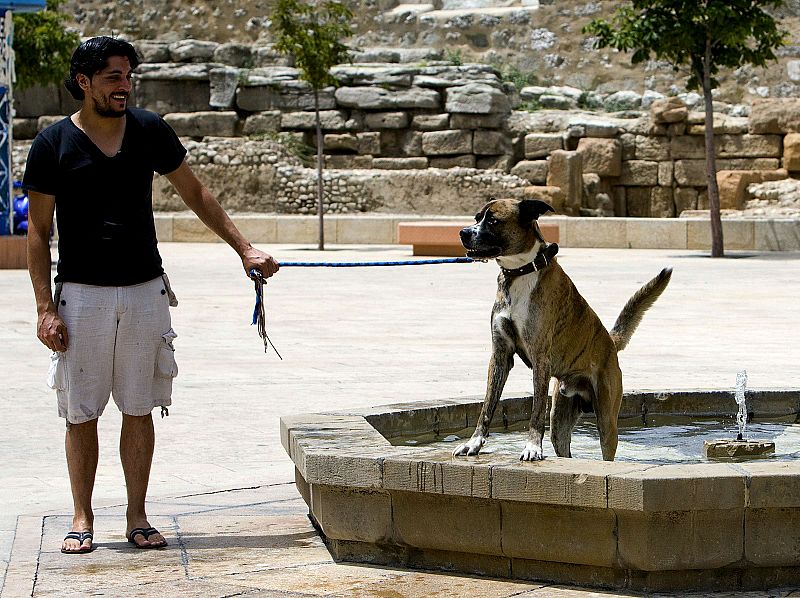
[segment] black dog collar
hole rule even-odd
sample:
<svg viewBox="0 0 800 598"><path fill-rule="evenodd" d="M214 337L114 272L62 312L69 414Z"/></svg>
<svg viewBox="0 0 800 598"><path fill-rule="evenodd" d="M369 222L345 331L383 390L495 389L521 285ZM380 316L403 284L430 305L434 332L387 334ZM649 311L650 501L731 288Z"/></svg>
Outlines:
<svg viewBox="0 0 800 598"><path fill-rule="evenodd" d="M551 243L539 251L533 261L519 268L511 269L501 268L502 273L507 277L512 278L522 276L546 268L558 252L559 246L555 243Z"/></svg>

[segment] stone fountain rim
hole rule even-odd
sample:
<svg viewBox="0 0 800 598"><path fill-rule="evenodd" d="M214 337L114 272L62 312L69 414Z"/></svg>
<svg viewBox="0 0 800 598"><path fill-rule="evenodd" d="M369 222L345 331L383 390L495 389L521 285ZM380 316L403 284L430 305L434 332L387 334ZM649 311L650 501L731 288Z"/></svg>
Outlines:
<svg viewBox="0 0 800 598"><path fill-rule="evenodd" d="M345 487L366 491L399 491L426 492L484 499L495 499L583 507L620 509L649 512L757 507L800 508L800 470L793 461L760 461L741 463L652 464L629 462L614 462L550 456L539 462L519 462L516 458L494 454L455 458L447 451L428 447L394 446L370 423L389 416L412 417L426 412L465 414L481 405L482 397L460 397L281 417L281 440L302 478L309 484ZM748 402L766 406L774 415L800 412L800 388L748 389ZM627 404L653 405L667 396L695 400L699 397L731 399L730 413L734 413L733 391L688 389L676 391L635 390L626 393ZM498 407L495 419L529 401L529 394L504 399Z"/></svg>

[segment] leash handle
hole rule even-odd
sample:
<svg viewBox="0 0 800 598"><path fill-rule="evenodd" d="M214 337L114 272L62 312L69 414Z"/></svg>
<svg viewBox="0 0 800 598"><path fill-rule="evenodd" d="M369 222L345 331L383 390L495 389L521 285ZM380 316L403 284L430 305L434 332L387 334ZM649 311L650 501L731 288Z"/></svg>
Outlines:
<svg viewBox="0 0 800 598"><path fill-rule="evenodd" d="M266 322L263 295L263 288L266 283L262 273L257 269L251 269L248 276L253 280L256 298L252 321L252 325L257 325L259 336L263 339L265 353L267 353L270 345L281 361L282 357L268 335L266 329Z"/></svg>

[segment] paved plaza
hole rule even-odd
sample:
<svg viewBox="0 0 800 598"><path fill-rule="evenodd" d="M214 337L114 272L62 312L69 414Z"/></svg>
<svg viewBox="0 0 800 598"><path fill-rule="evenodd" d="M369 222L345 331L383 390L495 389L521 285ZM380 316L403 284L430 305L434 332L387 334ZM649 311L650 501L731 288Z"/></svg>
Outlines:
<svg viewBox="0 0 800 598"><path fill-rule="evenodd" d="M223 244L161 243L163 260L181 305L172 312L179 368L169 418L155 417L157 443L149 494L151 522L164 532L171 546L161 551L135 550L124 541L124 484L117 450L120 416L112 403L100 421L100 460L94 497L96 551L89 555L63 555L57 550L70 523L71 499L63 450L64 422L57 417L54 393L44 385L49 352L35 337L35 306L27 271L0 270L0 405L5 425L0 441L0 568L3 596L140 596L156 594L194 596L372 596L388 598L435 596L574 596L621 595L553 585L334 563L306 516L307 508L295 489L293 465L280 444L278 419L283 415L426 399L482 395L490 347L489 312L495 295L495 263L368 268L283 268L265 289L268 332L284 359L264 350L251 319L255 293L234 252ZM713 260L694 250L561 249L559 261L608 328L630 295L666 265L675 268L670 286L645 318L620 358L626 389L697 388L733 389L737 372L747 369L750 388L800 387L800 253L730 253L729 258ZM323 254L305 245L262 245L280 261L360 261L412 259L409 246L332 246ZM529 372L518 362L506 386L507 395L530 391ZM771 595L794 594L787 588Z"/></svg>

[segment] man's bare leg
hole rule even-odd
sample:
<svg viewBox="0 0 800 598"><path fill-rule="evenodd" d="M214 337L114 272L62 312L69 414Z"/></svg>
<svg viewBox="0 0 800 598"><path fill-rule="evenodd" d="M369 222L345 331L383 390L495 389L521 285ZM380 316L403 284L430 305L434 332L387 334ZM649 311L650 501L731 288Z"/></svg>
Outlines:
<svg viewBox="0 0 800 598"><path fill-rule="evenodd" d="M120 455L126 482L128 499L126 536L129 537L131 530L138 528L147 529L151 527L147 519L145 504L147 490L155 442L154 428L151 414L144 416L132 416L123 414L123 420L120 441ZM138 545L154 547L166 545L166 541L161 534L157 533L146 539L141 535L136 535L133 539Z"/></svg>
<svg viewBox="0 0 800 598"><path fill-rule="evenodd" d="M92 495L98 461L98 451L97 418L84 423L76 424L68 424L65 439L65 449L74 507L72 531L81 532L93 532ZM65 539L62 545L62 550L69 552L78 552L89 549L93 543L87 537L82 544L77 539Z"/></svg>

